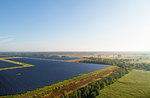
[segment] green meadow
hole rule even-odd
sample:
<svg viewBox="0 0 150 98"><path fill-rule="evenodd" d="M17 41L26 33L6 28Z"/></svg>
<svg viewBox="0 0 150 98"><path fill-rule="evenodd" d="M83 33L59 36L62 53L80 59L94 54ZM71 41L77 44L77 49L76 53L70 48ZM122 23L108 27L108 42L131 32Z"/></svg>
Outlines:
<svg viewBox="0 0 150 98"><path fill-rule="evenodd" d="M136 70L132 70L131 72L123 77L113 84L101 90L100 91L100 95L96 97L99 98L150 98L150 71Z"/></svg>

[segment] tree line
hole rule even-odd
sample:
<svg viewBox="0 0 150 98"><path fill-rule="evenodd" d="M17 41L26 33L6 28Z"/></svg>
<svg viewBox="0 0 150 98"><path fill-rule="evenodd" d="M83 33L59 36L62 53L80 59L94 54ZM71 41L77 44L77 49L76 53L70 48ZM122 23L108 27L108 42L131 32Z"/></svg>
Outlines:
<svg viewBox="0 0 150 98"><path fill-rule="evenodd" d="M71 94L67 94L67 93L65 90L62 96L59 97L62 98L96 98L96 96L100 95L99 90L103 89L103 88L112 84L118 80L120 78L126 74L128 74L130 70L135 69L140 69L149 70L150 72L150 64L144 63L132 63L126 62L130 60L128 60L124 59L126 60L120 59L121 60L117 59L107 59L97 58L91 57L93 58L88 58L88 60L80 61L83 63L89 63L100 64L115 65L121 68L117 69L119 70L114 71L109 75L105 77L103 77L99 80L93 82L82 88L76 90Z"/></svg>
<svg viewBox="0 0 150 98"><path fill-rule="evenodd" d="M88 57L88 60L79 61L83 63L88 63L101 64L114 65L122 68L126 68L124 67L131 69L140 69L150 71L150 63L132 63L131 64L130 59L107 59L99 58L90 57L89 59Z"/></svg>
<svg viewBox="0 0 150 98"><path fill-rule="evenodd" d="M96 98L96 96L98 96L100 94L99 91L100 90L107 86L112 84L118 80L120 78L126 74L130 72L129 71L127 68L121 68L115 71L111 74L105 77L101 78L101 79L91 83L84 87L74 91L73 93L68 95L66 91L64 93L60 98Z"/></svg>

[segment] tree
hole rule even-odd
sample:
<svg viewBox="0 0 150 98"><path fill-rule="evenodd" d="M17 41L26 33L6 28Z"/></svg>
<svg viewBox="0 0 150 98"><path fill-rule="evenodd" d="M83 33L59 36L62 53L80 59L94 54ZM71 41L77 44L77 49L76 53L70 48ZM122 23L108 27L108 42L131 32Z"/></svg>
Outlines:
<svg viewBox="0 0 150 98"><path fill-rule="evenodd" d="M96 92L92 92L91 94L91 98L96 98Z"/></svg>
<svg viewBox="0 0 150 98"><path fill-rule="evenodd" d="M96 92L96 96L100 95L99 94L99 90L100 89L96 88L93 90Z"/></svg>

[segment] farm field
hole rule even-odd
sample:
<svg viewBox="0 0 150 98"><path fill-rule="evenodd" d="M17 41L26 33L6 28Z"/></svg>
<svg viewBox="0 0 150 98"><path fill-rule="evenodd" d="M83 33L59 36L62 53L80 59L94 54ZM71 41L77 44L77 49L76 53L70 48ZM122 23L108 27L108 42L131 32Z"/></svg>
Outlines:
<svg viewBox="0 0 150 98"><path fill-rule="evenodd" d="M60 81L66 80L77 76L81 74L83 74L95 71L109 66L109 65L92 64L80 63L70 62L54 61L35 59L19 58L15 58L13 59L9 59L9 60L17 62L19 62L27 64L35 65L35 66L23 68L7 70L4 70L0 71L0 75L1 81L0 80L1 86L0 91L0 95L5 95L14 94L25 93L28 91L43 87L47 85L52 85L50 84L56 83Z"/></svg>
<svg viewBox="0 0 150 98"><path fill-rule="evenodd" d="M132 70L131 72L120 79L115 83L107 87L100 91L100 96L97 96L97 98L150 98L150 71L136 70Z"/></svg>

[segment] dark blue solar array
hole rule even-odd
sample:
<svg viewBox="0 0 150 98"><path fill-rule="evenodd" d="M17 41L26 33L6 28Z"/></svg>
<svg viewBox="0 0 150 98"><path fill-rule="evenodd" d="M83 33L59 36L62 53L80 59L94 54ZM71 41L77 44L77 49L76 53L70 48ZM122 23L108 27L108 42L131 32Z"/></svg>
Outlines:
<svg viewBox="0 0 150 98"><path fill-rule="evenodd" d="M77 76L82 73L86 73L90 72L103 68L110 66L108 65L91 64L81 63L69 62L53 61L34 59L30 59L18 58L16 59L12 59L12 60L30 64L37 65L33 67L24 68L9 70L0 71L0 95L4 95L21 93L25 93L29 90L35 90L36 88L40 88L46 86L44 85L49 85L53 83L57 83L57 82L65 80ZM22 75L17 75L19 73Z"/></svg>
<svg viewBox="0 0 150 98"><path fill-rule="evenodd" d="M10 57L9 56L5 55L0 55L0 58L6 57Z"/></svg>
<svg viewBox="0 0 150 98"><path fill-rule="evenodd" d="M37 56L23 55L9 55L1 56L0 54L0 58L3 57L26 57L35 58L48 59L61 60L69 60L78 59L80 58L75 58L65 57L61 57L49 56L51 57L43 56Z"/></svg>
<svg viewBox="0 0 150 98"><path fill-rule="evenodd" d="M49 59L62 60L67 60L80 59L78 58L74 58L68 57L64 57L50 56L39 56L25 55L0 55L0 58L7 57L24 57L37 58L45 59Z"/></svg>
<svg viewBox="0 0 150 98"><path fill-rule="evenodd" d="M37 58L45 59L49 59L62 60L69 60L78 59L80 58L75 58L63 57L54 57L50 56L52 57L40 56L25 56L21 55L17 57L24 57Z"/></svg>
<svg viewBox="0 0 150 98"><path fill-rule="evenodd" d="M11 63L3 61L0 60L0 68L5 68L10 67L21 66L21 65Z"/></svg>

